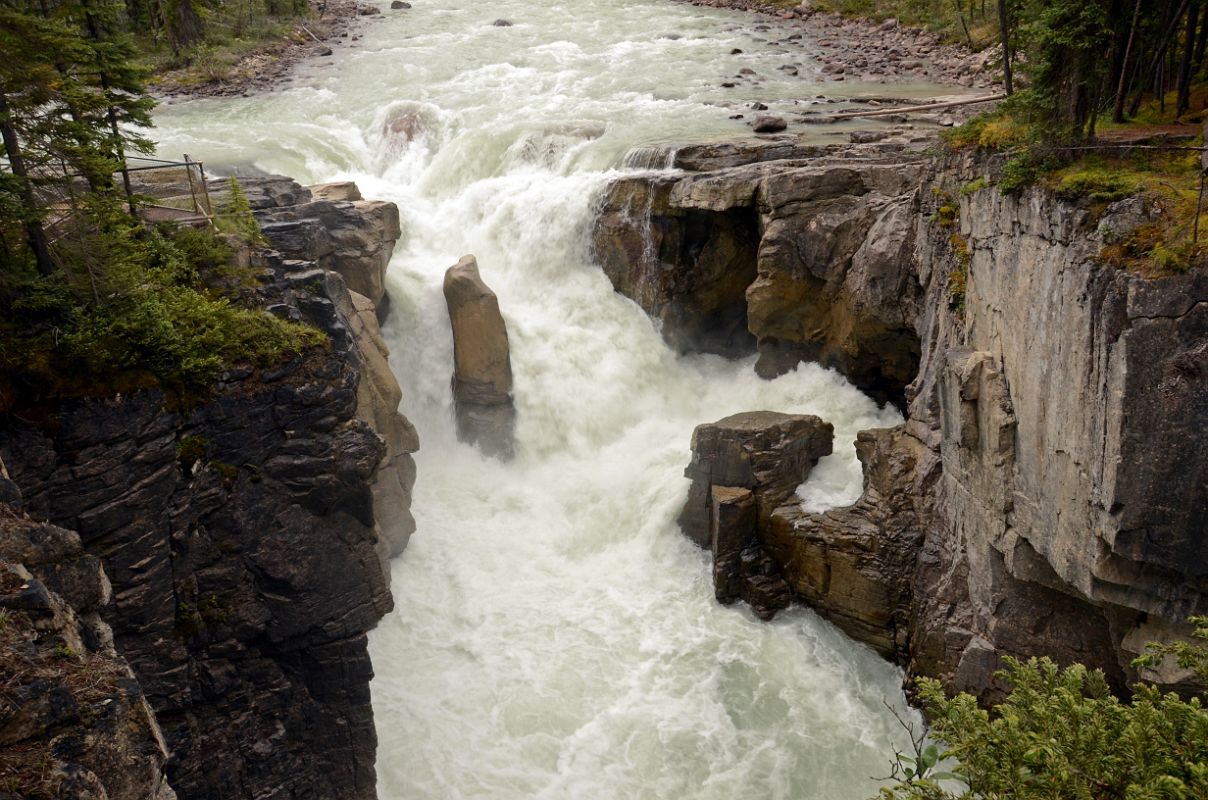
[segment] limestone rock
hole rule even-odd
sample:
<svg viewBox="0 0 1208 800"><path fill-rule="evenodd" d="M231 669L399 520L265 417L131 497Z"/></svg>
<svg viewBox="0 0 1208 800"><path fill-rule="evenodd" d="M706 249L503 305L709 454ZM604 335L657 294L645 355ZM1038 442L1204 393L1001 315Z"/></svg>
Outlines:
<svg viewBox="0 0 1208 800"><path fill-rule="evenodd" d="M402 237L398 209L393 203L363 200L356 185L350 182L321 184L309 189L286 187L282 177L241 179L241 185L250 198L256 198L253 209L262 230L273 246L289 259L316 262L320 267L340 273L349 289L367 297L375 304L379 320L384 319L388 306L385 288L385 274L395 243Z"/></svg>
<svg viewBox="0 0 1208 800"><path fill-rule="evenodd" d="M313 199L318 200L343 201L362 201L363 197L356 183L351 181L344 181L320 184L315 184L307 187Z"/></svg>
<svg viewBox="0 0 1208 800"><path fill-rule="evenodd" d="M401 554L415 528L415 521L410 512L411 491L415 480L415 465L411 454L418 451L420 442L415 428L398 410L402 397L402 390L388 362L389 350L382 336L373 304L368 298L347 289L338 273L327 273L327 291L349 328L361 365L361 379L357 388L357 417L371 426L384 441L387 450L373 481L374 505L379 511L378 520L383 569L389 582L389 559Z"/></svg>
<svg viewBox="0 0 1208 800"><path fill-rule="evenodd" d="M753 128L756 133L773 133L782 131L787 128L787 123L782 117L770 116L758 116L754 121Z"/></svg>
<svg viewBox="0 0 1208 800"><path fill-rule="evenodd" d="M635 301L661 324L663 338L681 352L701 351L736 357L752 353L756 342L747 329L747 310L743 292L755 276L755 254L758 242L757 220L749 190L744 205L718 212L705 201L706 186L682 190L674 199L671 194L678 181L664 178L622 179L611 186L593 231L594 255L617 290Z"/></svg>
<svg viewBox="0 0 1208 800"><path fill-rule="evenodd" d="M745 600L759 616L767 618L788 605L792 595L775 561L768 556L763 547L764 532L776 508L785 503L806 478L819 458L832 452L833 427L815 417L764 411L736 414L712 424L697 426L692 438L692 460L684 474L693 480L679 523L690 539L713 552L715 594L721 603Z"/></svg>
<svg viewBox="0 0 1208 800"><path fill-rule="evenodd" d="M905 388L917 372L920 340L909 320L919 292L911 276L920 158L913 156L891 163L874 150L873 157L828 156L823 149L778 143L774 145L709 145L677 150L676 164L691 171L678 177L661 175L621 178L610 187L593 232L594 255L616 288L661 322L663 337L677 349L737 356L759 349L758 373L772 378L809 359L837 369L877 399L905 406Z"/></svg>
<svg viewBox="0 0 1208 800"><path fill-rule="evenodd" d="M1042 655L1101 668L1118 687L1138 678L1130 663L1145 635L1174 639L1186 632L1185 616L1208 611L1208 451L1200 445L1208 413L1208 276L1203 270L1154 278L1104 267L1099 252L1155 213L1138 199L1115 203L1102 218L1039 187L1006 197L994 187L1002 160L971 153L930 158L888 142L802 152L795 146L710 145L680 149L676 175L626 176L612 185L595 231L596 255L615 286L663 323L664 336L686 329L672 309L727 308L726 320L742 319L759 344L758 372L774 376L805 359L836 367L876 398L891 400L908 415L902 429L862 433L856 446L865 470L865 496L852 507L813 515L783 504L758 529L760 550L798 600L810 604L849 633L921 673L991 701L1002 689L992 678L1004 655ZM740 482L715 493L695 489L685 526L703 546L718 534L722 562L734 564L751 534L750 503ZM693 230L683 222L695 213L716 221L748 214L754 243L719 271L698 257L714 248L715 225ZM727 567L717 581L728 597L742 591L741 569ZM687 340L700 343L731 328L706 321ZM965 271L964 296L953 296L952 275ZM990 187L961 192L979 177Z"/></svg>
<svg viewBox="0 0 1208 800"><path fill-rule="evenodd" d="M446 272L443 288L453 333L454 351L454 371L452 383L459 439L478 445L483 452L506 460L512 457L514 449L515 408L512 398L512 377L507 331L496 296L482 280L477 263L473 256L465 256Z"/></svg>

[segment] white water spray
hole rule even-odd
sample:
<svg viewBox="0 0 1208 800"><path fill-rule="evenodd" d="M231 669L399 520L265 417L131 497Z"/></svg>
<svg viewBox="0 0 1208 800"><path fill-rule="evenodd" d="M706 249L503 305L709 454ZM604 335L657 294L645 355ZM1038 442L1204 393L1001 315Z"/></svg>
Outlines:
<svg viewBox="0 0 1208 800"><path fill-rule="evenodd" d="M687 493L683 472L693 426L739 411L766 409L817 414L835 425L837 449L800 493L809 509L851 502L860 492L860 475L852 446L857 430L898 422L833 373L808 365L769 383L755 377L751 362L673 355L636 305L617 295L587 253L594 203L633 149L629 168L659 166L660 143L734 137L746 130L728 114L755 100L786 107L823 89L777 68L794 54L751 29L751 18L653 0L473 3L468 0L417 0L407 13L385 12L355 50L342 48L331 66L308 65L290 89L267 97L184 103L160 111L161 150L318 180L355 179L366 196L394 200L401 208L405 233L391 266L392 316L386 328L408 415L422 435L414 507L419 528L393 570L397 608L371 636L381 798L408 798L768 798L838 800L871 796L903 734L882 703L904 707L898 671L806 611L791 611L769 625L713 601L707 557L680 535L673 520ZM444 270L467 252L476 255L509 324L518 413L518 456L508 465L489 460L454 439L449 384L453 350L440 285ZM738 65L755 69L763 83L718 88Z"/></svg>

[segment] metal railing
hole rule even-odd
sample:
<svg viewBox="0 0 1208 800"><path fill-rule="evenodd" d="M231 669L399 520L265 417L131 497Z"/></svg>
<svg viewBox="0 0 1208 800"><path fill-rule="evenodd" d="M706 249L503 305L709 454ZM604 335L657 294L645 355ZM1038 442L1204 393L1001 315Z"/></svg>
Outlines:
<svg viewBox="0 0 1208 800"><path fill-rule="evenodd" d="M214 212L208 190L203 162L193 160L185 153L183 162L138 156L127 158L125 171L130 177L132 190L136 196L135 211L139 218L149 222L173 221L182 224L213 224Z"/></svg>

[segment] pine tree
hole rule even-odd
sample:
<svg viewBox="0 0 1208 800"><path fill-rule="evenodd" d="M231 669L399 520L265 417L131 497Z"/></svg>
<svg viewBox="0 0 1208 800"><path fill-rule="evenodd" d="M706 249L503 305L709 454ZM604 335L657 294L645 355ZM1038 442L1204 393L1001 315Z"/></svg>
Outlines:
<svg viewBox="0 0 1208 800"><path fill-rule="evenodd" d="M148 152L150 143L132 128L150 125L151 100L143 90L144 72L138 67L130 37L120 30L119 17L125 6L108 0L79 0L52 5L45 0L35 3L16 0L0 0L0 49L6 56L0 63L0 124L6 160L0 182L4 256L10 264L31 258L42 275L54 271L53 244L44 227L48 217L66 214L78 180L84 180L93 193L113 191L113 174L123 169L127 152ZM127 182L127 202L132 202Z"/></svg>

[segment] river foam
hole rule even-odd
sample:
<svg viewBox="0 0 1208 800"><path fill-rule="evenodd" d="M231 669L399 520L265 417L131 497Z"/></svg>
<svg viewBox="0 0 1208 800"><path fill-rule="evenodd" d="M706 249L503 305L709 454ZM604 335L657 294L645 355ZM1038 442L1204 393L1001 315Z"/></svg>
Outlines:
<svg viewBox="0 0 1208 800"><path fill-rule="evenodd" d="M371 635L381 798L768 798L838 800L871 796L904 734L884 704L905 711L900 672L805 610L788 611L769 624L713 602L708 559L678 532L674 520L688 488L683 472L693 426L738 411L764 409L817 414L836 426L836 452L800 492L811 509L852 502L861 489L852 443L858 430L899 422L834 373L809 364L770 382L755 377L751 362L672 354L636 305L616 294L588 254L589 229L600 193L635 148L732 136L745 130L722 105L815 96L822 88L776 70L785 55L731 13L669 3L572 0L554 3L417 0L407 13L386 11L355 50L341 48L331 66L308 65L290 90L266 97L183 103L159 113L161 151L318 180L354 179L366 195L400 205L405 233L390 267L391 317L385 330L405 397L403 409L422 438L413 508L419 528L393 569L396 608ZM444 270L467 252L476 255L509 324L518 413L518 455L509 465L486 459L454 439L450 396L451 340L440 285ZM720 90L733 48L766 80L762 85Z"/></svg>

